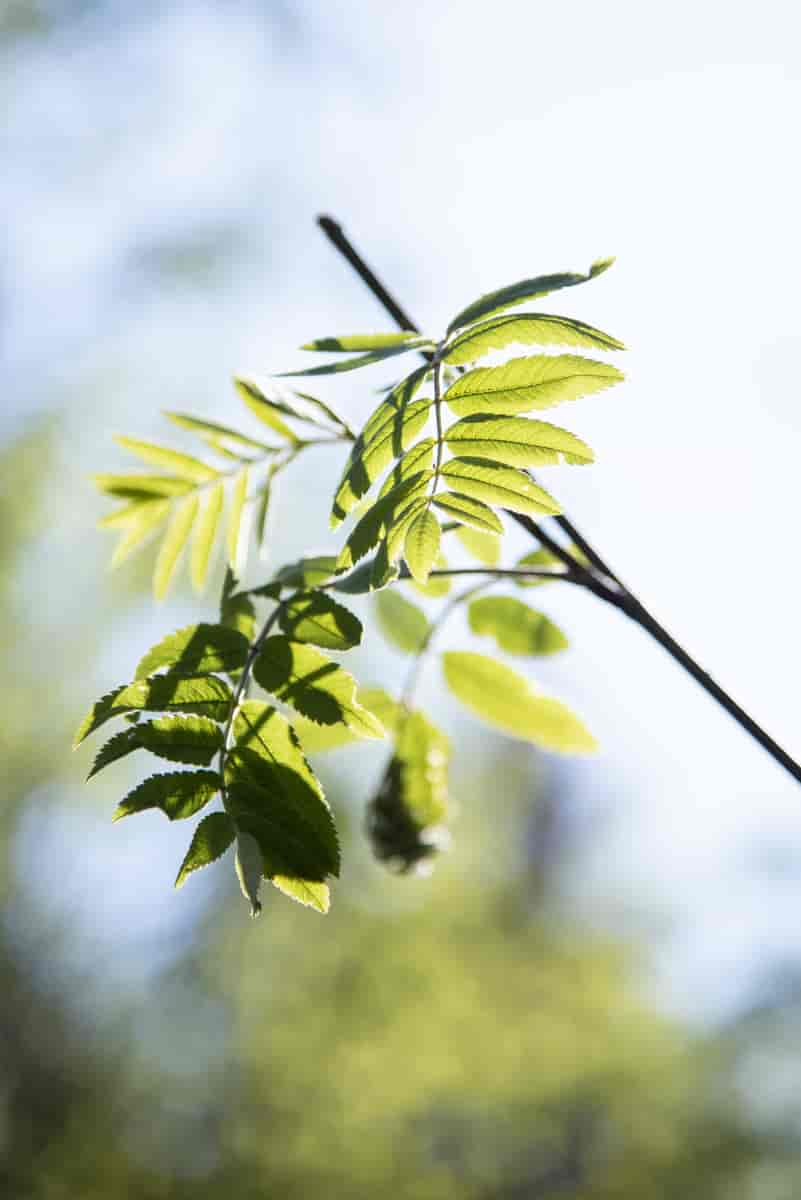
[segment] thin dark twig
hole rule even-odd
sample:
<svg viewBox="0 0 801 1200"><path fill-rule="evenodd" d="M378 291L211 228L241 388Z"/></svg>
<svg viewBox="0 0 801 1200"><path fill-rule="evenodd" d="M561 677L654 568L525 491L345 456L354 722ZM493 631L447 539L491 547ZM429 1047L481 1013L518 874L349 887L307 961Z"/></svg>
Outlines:
<svg viewBox="0 0 801 1200"><path fill-rule="evenodd" d="M601 556L567 516L553 518L589 562L590 568L580 562L536 522L523 514L508 512L511 517L557 557L570 571L571 581L581 585L623 613L642 628L670 654L738 723L753 738L795 779L801 784L801 766L758 725L683 648L656 619L608 566ZM344 233L340 225L330 217L322 216L317 219L320 227L402 329L418 332L418 327L363 260Z"/></svg>

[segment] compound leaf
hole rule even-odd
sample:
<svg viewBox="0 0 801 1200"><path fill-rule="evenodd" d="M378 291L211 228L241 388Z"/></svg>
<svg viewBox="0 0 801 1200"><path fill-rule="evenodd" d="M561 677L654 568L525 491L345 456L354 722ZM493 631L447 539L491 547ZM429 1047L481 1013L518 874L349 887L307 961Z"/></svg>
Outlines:
<svg viewBox="0 0 801 1200"><path fill-rule="evenodd" d="M215 812L204 817L197 826L186 855L182 863L174 884L176 889L182 886L190 874L209 865L221 857L231 845L236 835L235 824L226 812Z"/></svg>
<svg viewBox="0 0 801 1200"><path fill-rule="evenodd" d="M487 723L512 736L527 740L545 749L566 753L588 753L598 748L595 740L578 717L563 702L535 691L526 679L505 665L485 656L470 652L447 651L443 655L444 676L452 692L463 704Z"/></svg>

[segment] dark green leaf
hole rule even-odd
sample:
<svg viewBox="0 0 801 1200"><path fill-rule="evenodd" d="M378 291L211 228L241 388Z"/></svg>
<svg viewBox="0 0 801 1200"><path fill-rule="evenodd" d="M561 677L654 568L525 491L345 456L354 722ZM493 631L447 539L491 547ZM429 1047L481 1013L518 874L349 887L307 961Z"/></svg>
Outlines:
<svg viewBox="0 0 801 1200"><path fill-rule="evenodd" d="M175 887L180 889L190 874L209 865L221 857L233 842L236 832L232 819L225 812L216 812L207 815L199 823L194 833L191 843L175 881Z"/></svg>
<svg viewBox="0 0 801 1200"><path fill-rule="evenodd" d="M211 771L173 772L152 776L130 792L118 806L112 818L113 822L133 814L152 809L159 809L171 820L184 819L193 815L205 806L220 789L220 779L218 773Z"/></svg>
<svg viewBox="0 0 801 1200"><path fill-rule="evenodd" d="M166 760L196 765L208 766L222 747L222 734L219 726L207 718L181 715L158 718L150 722L140 722L114 735L98 752L89 779L106 766L139 749L145 749Z"/></svg>
<svg viewBox="0 0 801 1200"><path fill-rule="evenodd" d="M343 723L356 733L366 738L382 738L385 732L380 723L356 701L356 685L352 676L321 652L310 646L292 642L284 636L274 636L266 639L254 666L254 678L265 690L283 700L312 721L325 725Z"/></svg>
<svg viewBox="0 0 801 1200"><path fill-rule="evenodd" d="M232 698L231 690L223 680L215 676L188 678L168 674L134 682L110 691L96 703L81 723L75 738L75 746L111 718L135 711L165 712L179 711L201 715L219 721L226 720Z"/></svg>
<svg viewBox="0 0 801 1200"><path fill-rule="evenodd" d="M201 623L187 626L164 638L147 652L139 662L135 676L137 680L144 679L165 668L172 674L195 676L213 672L228 673L244 666L249 647L248 639L241 633L225 626Z"/></svg>
<svg viewBox="0 0 801 1200"><path fill-rule="evenodd" d="M346 650L357 646L361 641L363 631L361 623L356 616L322 591L310 591L296 594L280 609L279 622L280 628L292 641L307 642L325 648L337 650Z"/></svg>
<svg viewBox="0 0 801 1200"><path fill-rule="evenodd" d="M235 592L225 597L221 606L221 623L227 627L237 631L245 637L248 641L252 641L255 633L255 622L256 618L255 607L249 595L244 592Z"/></svg>

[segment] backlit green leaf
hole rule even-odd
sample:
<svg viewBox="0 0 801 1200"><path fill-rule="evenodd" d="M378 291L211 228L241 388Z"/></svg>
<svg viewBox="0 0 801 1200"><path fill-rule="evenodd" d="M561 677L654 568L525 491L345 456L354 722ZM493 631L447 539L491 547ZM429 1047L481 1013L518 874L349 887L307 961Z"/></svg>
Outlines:
<svg viewBox="0 0 801 1200"><path fill-rule="evenodd" d="M191 415L172 411L164 411L163 415L173 423L184 429L197 433L215 447L222 446L227 448L254 451L260 454L275 452L276 448L222 424L198 418Z"/></svg>
<svg viewBox="0 0 801 1200"><path fill-rule="evenodd" d="M405 535L404 548L404 558L414 579L423 584L427 582L431 570L439 552L441 535L439 523L430 508L426 508L412 521Z"/></svg>
<svg viewBox="0 0 801 1200"><path fill-rule="evenodd" d="M435 441L433 438L425 438L413 446L401 457L387 474L381 489L378 494L378 499L382 498L399 483L422 470L433 469Z"/></svg>
<svg viewBox="0 0 801 1200"><path fill-rule="evenodd" d="M435 561L434 569L424 585L412 579L409 580L410 586L418 593L429 598L441 598L449 593L452 586L452 581L449 577L436 574L437 571L448 571L448 561L441 552Z"/></svg>
<svg viewBox="0 0 801 1200"><path fill-rule="evenodd" d="M164 468L180 479L196 484L207 482L217 477L218 471L195 457L158 445L124 436L118 435L114 438L119 445L128 450L148 464L158 467Z"/></svg>
<svg viewBox="0 0 801 1200"><path fill-rule="evenodd" d="M299 439L295 433L282 418L281 413L292 415L292 410L279 399L267 394L253 382L235 377L234 384L241 398L253 414L265 425L291 444L296 443Z"/></svg>
<svg viewBox="0 0 801 1200"><path fill-rule="evenodd" d="M250 833L240 830L237 835L237 843L235 867L243 896L248 900L251 906L250 916L256 918L262 911L262 905L259 898L262 880L264 876L264 858L258 842Z"/></svg>
<svg viewBox="0 0 801 1200"><path fill-rule="evenodd" d="M208 766L222 747L222 734L219 726L207 718L187 715L158 718L149 722L140 721L116 734L100 748L88 778L95 775L106 766L139 749L145 749L165 760L195 765Z"/></svg>
<svg viewBox="0 0 801 1200"><path fill-rule="evenodd" d="M474 414L511 415L550 408L564 401L574 400L610 387L624 379L623 373L610 364L572 355L540 355L513 359L499 366L475 369L459 377L445 394L444 400L457 415L464 416Z"/></svg>
<svg viewBox="0 0 801 1200"><path fill-rule="evenodd" d="M223 812L215 812L204 817L197 826L188 850L175 881L175 888L181 888L190 874L209 865L221 857L231 845L236 835L235 825L229 815Z"/></svg>
<svg viewBox="0 0 801 1200"><path fill-rule="evenodd" d="M433 475L432 471L425 470L404 480L374 504L355 526L337 560L339 571L347 570L378 544L382 537L385 527L391 528L394 523L402 519L409 505L424 494Z"/></svg>
<svg viewBox="0 0 801 1200"><path fill-rule="evenodd" d="M331 580L336 573L337 555L314 555L302 558L282 567L276 572L275 578L286 587L297 588L314 588L319 587Z"/></svg>
<svg viewBox="0 0 801 1200"><path fill-rule="evenodd" d="M445 440L449 448L456 454L489 459L509 466L528 467L553 464L561 462L582 465L594 461L593 451L579 438L565 430L545 422L526 418L475 415L459 420L446 431Z"/></svg>
<svg viewBox="0 0 801 1200"><path fill-rule="evenodd" d="M380 724L356 699L356 684L352 676L321 652L310 646L292 642L284 636L267 637L254 666L254 678L265 690L289 704L304 716L319 724L328 725L342 723L365 738L382 738L385 732Z"/></svg>
<svg viewBox="0 0 801 1200"><path fill-rule="evenodd" d="M543 547L525 555L515 564L517 568L547 569L554 568L560 568L564 571L564 565L559 557L547 548ZM512 581L519 587L526 588L540 586L550 581L540 578L525 579L521 577L516 577ZM554 577L559 577L555 570Z"/></svg>
<svg viewBox="0 0 801 1200"><path fill-rule="evenodd" d="M344 725L321 726L297 714L293 719L293 725L305 752L310 754L328 751L362 741L359 737ZM379 722L389 735L395 730L400 710L398 703L384 689L359 688L357 698L361 706L368 710Z"/></svg>
<svg viewBox="0 0 801 1200"><path fill-rule="evenodd" d="M387 589L378 593L375 599L375 603L379 626L385 637L398 649L405 653L418 654L429 636L430 624L424 612L411 602L398 593L397 589Z"/></svg>
<svg viewBox="0 0 801 1200"><path fill-rule="evenodd" d="M391 349L411 349L423 346L433 347L431 341L415 331L402 331L397 333L363 334L317 339L301 346L302 350L322 352L344 352L371 351Z"/></svg>
<svg viewBox="0 0 801 1200"><path fill-rule="evenodd" d="M249 647L247 638L235 630L222 625L200 623L187 626L167 636L148 651L139 662L135 676L137 680L144 679L165 667L174 675L198 676L208 672L230 672L244 666Z"/></svg>
<svg viewBox="0 0 801 1200"><path fill-rule="evenodd" d="M499 518L489 506L476 499L453 492L436 495L432 503L450 517L481 532L499 534L503 533L503 526Z"/></svg>
<svg viewBox="0 0 801 1200"><path fill-rule="evenodd" d="M190 555L190 570L193 586L198 593L203 589L224 503L224 488L221 482L216 484L209 490L200 516L195 526Z"/></svg>
<svg viewBox="0 0 801 1200"><path fill-rule="evenodd" d="M614 258L603 258L593 263L588 273L582 274L573 272L544 275L520 281L484 295L457 314L448 327L448 334L467 325L487 318L508 308L533 299L540 298L558 290L586 282L609 268L615 262Z"/></svg>
<svg viewBox="0 0 801 1200"><path fill-rule="evenodd" d="M615 338L578 320L567 317L536 313L495 317L473 327L455 339L445 354L445 361L454 366L473 362L494 350L501 350L513 344L572 346L609 350L622 350L626 347Z"/></svg>
<svg viewBox="0 0 801 1200"><path fill-rule="evenodd" d="M215 771L196 771L192 772L173 772L152 776L130 792L118 806L111 820L116 821L130 815L152 809L160 809L171 821L190 817L203 808L220 789L220 777Z"/></svg>
<svg viewBox="0 0 801 1200"><path fill-rule="evenodd" d="M243 513L247 492L249 473L245 466L237 475L232 492L231 505L228 519L227 548L229 564L236 574L240 573L246 542L246 531L243 519Z"/></svg>
<svg viewBox="0 0 801 1200"><path fill-rule="evenodd" d="M330 363L315 367L291 372L285 372L279 377L284 378L306 376L320 376L349 371L374 364L407 352L415 347L405 346L377 350L363 354L355 358L334 361Z"/></svg>
<svg viewBox="0 0 801 1200"><path fill-rule="evenodd" d="M585 753L594 751L597 747L595 740L578 717L560 701L535 691L526 679L505 665L485 656L469 652L448 651L442 655L446 681L454 695L473 712L489 724L512 736L527 740L545 749L567 753Z"/></svg>
<svg viewBox="0 0 801 1200"><path fill-rule="evenodd" d="M217 721L226 720L233 694L228 684L217 676L191 678L166 674L120 686L100 698L84 718L75 735L75 746L107 721L117 716L136 711L163 712L177 711L205 716Z"/></svg>
<svg viewBox="0 0 801 1200"><path fill-rule="evenodd" d="M116 546L111 559L111 567L116 568L144 544L167 519L170 509L169 500L151 500L136 506L136 516L129 522L125 533Z"/></svg>
<svg viewBox="0 0 801 1200"><path fill-rule="evenodd" d="M115 497L137 501L151 500L157 497L165 498L184 495L193 490L193 485L186 480L165 476L134 474L95 474L91 477L99 490Z"/></svg>
<svg viewBox="0 0 801 1200"><path fill-rule="evenodd" d="M497 464L492 464L477 458L455 458L443 464L442 477L449 488L456 492L512 511L534 516L558 514L561 510L557 501L544 489L532 481L524 472Z"/></svg>
<svg viewBox="0 0 801 1200"><path fill-rule="evenodd" d="M542 613L534 610L516 598L501 596L494 597L486 596L474 599L468 606L468 618L471 631L478 635L488 635L494 637L500 649L512 654L525 655L550 655L566 648L569 642L560 628Z"/></svg>
<svg viewBox="0 0 801 1200"><path fill-rule="evenodd" d="M485 532L467 526L463 526L456 530L456 535L466 550L479 561L488 566L496 566L500 560L501 548L501 540L499 536L493 533Z"/></svg>
<svg viewBox="0 0 801 1200"><path fill-rule="evenodd" d="M155 598L160 601L165 597L180 555L189 537L198 509L199 501L197 495L191 495L182 500L175 510L166 529L157 558L153 578L153 589Z"/></svg>
<svg viewBox="0 0 801 1200"><path fill-rule="evenodd" d="M295 594L280 610L279 625L283 632L294 641L307 642L325 648L337 650L346 650L360 644L362 636L362 626L357 617L321 590Z"/></svg>

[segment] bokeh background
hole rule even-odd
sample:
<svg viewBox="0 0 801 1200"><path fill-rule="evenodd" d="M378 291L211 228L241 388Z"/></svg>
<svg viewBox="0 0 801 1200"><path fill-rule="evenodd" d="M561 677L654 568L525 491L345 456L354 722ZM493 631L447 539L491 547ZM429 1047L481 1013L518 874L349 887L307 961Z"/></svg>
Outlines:
<svg viewBox="0 0 801 1200"><path fill-rule="evenodd" d="M90 752L69 755L70 733L90 700L123 677L153 639L208 611L182 586L155 612L144 559L109 575L107 535L92 530L103 509L86 477L124 465L111 433L157 436L161 407L233 419L232 373L285 369L307 337L388 327L372 299L314 227L318 211L335 215L421 323L435 330L475 294L539 271L583 269L598 255L618 254L615 270L556 305L626 340L629 385L576 407L570 424L598 450L598 466L553 480L572 516L669 627L795 756L799 757L796 521L801 424L798 413L801 28L794 3L577 4L283 0L0 0L0 642L3 666L0 971L0 1193L16 1198L284 1196L533 1197L785 1200L801 1188L801 792L641 633L585 595L550 591L542 606L570 632L574 647L536 675L585 714L604 747L593 761L561 761L487 732L457 713L430 672L423 698L457 745L453 784L460 808L453 847L430 880L393 879L370 861L360 831L362 809L382 769L382 749L342 749L318 764L345 831L348 866L327 919L271 896L262 921L250 923L230 872L218 869L170 891L187 835L150 814L111 828L111 808L137 770L122 763L85 787ZM323 516L338 464L336 454L298 467L272 513L272 560L332 544ZM398 685L404 663L374 637L355 667L364 682ZM371 402L363 379L352 375L330 392L357 420Z"/></svg>

